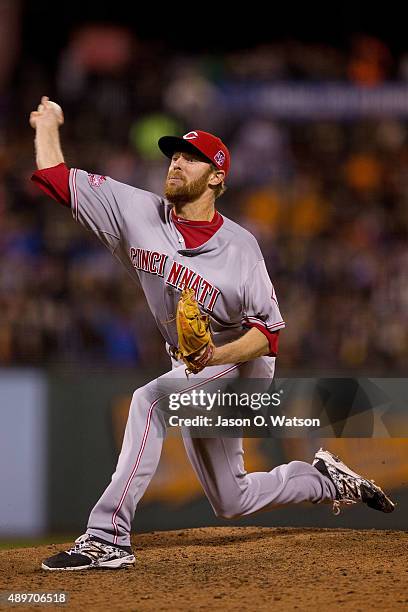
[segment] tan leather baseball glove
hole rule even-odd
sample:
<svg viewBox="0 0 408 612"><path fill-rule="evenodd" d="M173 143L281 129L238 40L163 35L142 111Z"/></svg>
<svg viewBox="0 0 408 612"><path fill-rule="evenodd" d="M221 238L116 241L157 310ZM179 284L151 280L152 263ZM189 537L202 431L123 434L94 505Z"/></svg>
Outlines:
<svg viewBox="0 0 408 612"><path fill-rule="evenodd" d="M213 355L215 347L212 340L210 328L209 315L202 315L195 297L194 290L187 288L182 291L177 307L176 319L178 336L178 348L177 357L183 360L187 368L185 373L198 373L205 367Z"/></svg>

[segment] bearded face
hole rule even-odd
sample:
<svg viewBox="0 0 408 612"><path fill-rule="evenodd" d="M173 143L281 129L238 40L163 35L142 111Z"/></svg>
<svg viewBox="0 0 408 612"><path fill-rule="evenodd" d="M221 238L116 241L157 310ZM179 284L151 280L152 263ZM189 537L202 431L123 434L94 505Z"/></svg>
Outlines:
<svg viewBox="0 0 408 612"><path fill-rule="evenodd" d="M207 188L208 184L208 179L213 170L209 166L200 177L193 179L188 179L184 173L180 170L174 169L175 170L170 169L165 183L164 194L167 200L173 204L181 204L194 201L201 197Z"/></svg>

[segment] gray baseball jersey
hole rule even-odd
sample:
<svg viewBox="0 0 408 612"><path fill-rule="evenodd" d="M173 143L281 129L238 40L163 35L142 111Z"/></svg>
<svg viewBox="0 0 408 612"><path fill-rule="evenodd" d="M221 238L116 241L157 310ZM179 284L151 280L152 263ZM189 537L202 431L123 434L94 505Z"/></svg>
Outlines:
<svg viewBox="0 0 408 612"><path fill-rule="evenodd" d="M186 248L183 239L172 220L171 205L161 196L116 181L110 178L87 173L73 168L70 172L70 188L72 196L72 212L75 219L95 234L125 266L133 278L140 283L159 329L168 344L177 347L177 335L175 313L182 288L186 286L193 288L201 309L209 315L215 344L220 345L238 338L246 332L245 326L261 326L272 332L284 327L275 293L256 239L246 230L228 218L223 217L223 225L208 241L196 248Z"/></svg>
<svg viewBox="0 0 408 612"><path fill-rule="evenodd" d="M133 278L140 283L157 324L168 346L177 346L175 314L180 292L186 286L193 288L202 310L209 314L215 343L219 345L238 338L245 333L245 326L256 325L272 332L284 327L275 294L256 240L249 232L225 217L222 225L207 242L196 248L187 248L172 219L170 204L160 196L123 184L109 178L74 169L70 171L71 208L74 218L97 236L125 266ZM273 378L275 357L264 356L244 363L208 367L186 380L184 363L172 359L172 369L135 391L133 395L121 451L110 483L90 513L86 532L115 544L129 546L132 520L138 503L157 468L167 425L160 407L160 400L177 391L190 392L198 387L225 389L230 380L236 378ZM309 464L296 461L277 467L271 471L248 474L244 469L242 438L193 439L189 427L182 427L183 441L190 461L217 516L232 517L270 509L278 505L309 500L315 502L333 499L335 492L330 480Z"/></svg>

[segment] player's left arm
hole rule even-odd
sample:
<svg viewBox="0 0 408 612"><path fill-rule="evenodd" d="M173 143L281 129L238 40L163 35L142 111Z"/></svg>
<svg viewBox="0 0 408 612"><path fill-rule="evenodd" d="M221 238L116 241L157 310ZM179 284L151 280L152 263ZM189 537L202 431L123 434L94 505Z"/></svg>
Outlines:
<svg viewBox="0 0 408 612"><path fill-rule="evenodd" d="M277 356L279 330L285 327L279 308L275 292L263 259L259 259L249 272L243 285L242 294L242 327L250 330L238 339L232 342L219 347L215 347L213 356L207 365L221 365L248 361L264 355Z"/></svg>
<svg viewBox="0 0 408 612"><path fill-rule="evenodd" d="M258 357L270 354L270 344L268 338L257 328L253 327L239 339L219 347L216 347L212 358L207 365L219 365L249 361Z"/></svg>

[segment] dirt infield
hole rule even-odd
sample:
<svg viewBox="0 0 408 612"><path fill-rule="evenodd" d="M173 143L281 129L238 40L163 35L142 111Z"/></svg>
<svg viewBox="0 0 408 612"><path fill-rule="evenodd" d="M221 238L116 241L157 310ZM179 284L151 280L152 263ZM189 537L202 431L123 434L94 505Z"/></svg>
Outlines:
<svg viewBox="0 0 408 612"><path fill-rule="evenodd" d="M133 545L137 559L134 569L114 571L46 572L40 569L41 559L67 547L63 545L0 551L0 590L29 591L48 591L65 590L69 595L69 604L58 608L41 606L45 610L58 609L101 611L109 609L118 611L189 610L199 609L252 611L263 610L296 610L325 609L363 611L373 608L384 611L408 608L408 568L407 555L408 533L395 531L295 528L221 527L134 535ZM39 610L38 606L24 609Z"/></svg>

